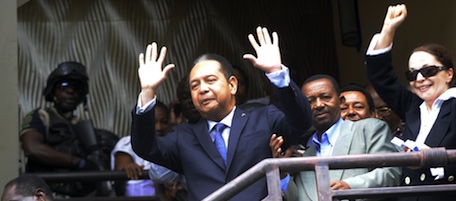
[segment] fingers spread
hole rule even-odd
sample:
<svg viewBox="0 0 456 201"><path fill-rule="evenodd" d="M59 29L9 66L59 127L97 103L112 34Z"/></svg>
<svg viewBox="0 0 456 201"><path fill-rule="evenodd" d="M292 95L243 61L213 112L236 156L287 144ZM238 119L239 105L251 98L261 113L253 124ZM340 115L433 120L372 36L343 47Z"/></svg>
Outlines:
<svg viewBox="0 0 456 201"><path fill-rule="evenodd" d="M151 60L152 45L150 44L149 44L146 49L145 59L145 63L146 63Z"/></svg>
<svg viewBox="0 0 456 201"><path fill-rule="evenodd" d="M148 61L152 60L155 61L157 60L157 44L158 43L154 42L152 44L152 50L150 59Z"/></svg>
<svg viewBox="0 0 456 201"><path fill-rule="evenodd" d="M262 29L263 33L262 33L264 40L265 44L271 44L271 39L267 28L265 27Z"/></svg>
<svg viewBox="0 0 456 201"><path fill-rule="evenodd" d="M259 46L255 38L251 33L250 35L249 33L248 38L251 44L255 51L259 48Z"/></svg>
<svg viewBox="0 0 456 201"><path fill-rule="evenodd" d="M141 53L140 52L139 56L138 60L139 58L139 63L140 67L144 65L144 55L145 54Z"/></svg>
<svg viewBox="0 0 456 201"><path fill-rule="evenodd" d="M257 27L256 31L257 33L258 41L260 45L264 45L265 43L264 37L263 36L262 29L259 25L259 27Z"/></svg>
<svg viewBox="0 0 456 201"><path fill-rule="evenodd" d="M164 60L166 55L167 49L164 45L161 49L160 54L160 55L157 61L162 63Z"/></svg>
<svg viewBox="0 0 456 201"><path fill-rule="evenodd" d="M279 44L278 34L275 32L272 33L273 41L273 45L278 46Z"/></svg>

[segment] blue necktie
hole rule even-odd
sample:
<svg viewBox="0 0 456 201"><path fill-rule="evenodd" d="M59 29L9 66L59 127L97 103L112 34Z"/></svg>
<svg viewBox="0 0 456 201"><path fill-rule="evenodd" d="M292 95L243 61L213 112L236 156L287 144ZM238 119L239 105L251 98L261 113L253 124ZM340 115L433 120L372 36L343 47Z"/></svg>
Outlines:
<svg viewBox="0 0 456 201"><path fill-rule="evenodd" d="M215 138L214 142L218 151L223 159L226 166L226 160L227 152L225 143L223 138L222 135L223 130L227 127L225 124L221 123L217 123L215 126Z"/></svg>

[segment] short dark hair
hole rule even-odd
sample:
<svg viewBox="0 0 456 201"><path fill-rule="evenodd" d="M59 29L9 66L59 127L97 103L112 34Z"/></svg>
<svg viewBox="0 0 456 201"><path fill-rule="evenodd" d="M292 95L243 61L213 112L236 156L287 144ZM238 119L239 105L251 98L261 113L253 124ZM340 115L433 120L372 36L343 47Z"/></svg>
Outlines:
<svg viewBox="0 0 456 201"><path fill-rule="evenodd" d="M39 188L43 190L47 197L52 198L52 191L50 188L42 178L38 176L30 174L23 174L10 181L5 185L5 189L10 186L16 185L16 193L17 195L28 196L33 196L35 195L35 191Z"/></svg>
<svg viewBox="0 0 456 201"><path fill-rule="evenodd" d="M249 78L246 73L240 66L236 65L232 65L233 69L234 70L238 70L244 78L245 83L244 83L247 88L248 88L249 84Z"/></svg>
<svg viewBox="0 0 456 201"><path fill-rule="evenodd" d="M204 54L197 58L193 63L192 67L193 67L198 63L203 61L207 61L212 60L217 61L219 64L220 62L221 69L227 80L232 76L234 76L233 68L231 63L225 58L217 54L209 53L208 54Z"/></svg>
<svg viewBox="0 0 456 201"><path fill-rule="evenodd" d="M332 84L338 96L340 95L340 87L336 80L331 76L326 74L316 74L311 76L305 80L302 86L303 86L308 83L316 80L325 79L329 79Z"/></svg>
<svg viewBox="0 0 456 201"><path fill-rule="evenodd" d="M168 107L165 105L167 104L165 104L161 101L157 100L155 105L156 107L160 107L166 110L167 111L168 111Z"/></svg>
<svg viewBox="0 0 456 201"><path fill-rule="evenodd" d="M371 113L375 111L375 106L371 95L364 88L357 84L352 83L347 85L346 85L342 87L340 93L350 91L357 91L363 94L365 97L369 107L369 109L371 112Z"/></svg>

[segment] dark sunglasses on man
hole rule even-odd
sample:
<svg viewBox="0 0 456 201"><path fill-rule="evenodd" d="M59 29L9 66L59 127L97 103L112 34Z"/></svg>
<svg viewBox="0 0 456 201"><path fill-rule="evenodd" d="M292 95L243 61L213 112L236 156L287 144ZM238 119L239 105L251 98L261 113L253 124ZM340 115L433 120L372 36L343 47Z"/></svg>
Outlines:
<svg viewBox="0 0 456 201"><path fill-rule="evenodd" d="M83 88L83 83L79 81L71 80L64 80L66 81L61 81L57 83L56 82L55 88L59 90L64 91L70 88L72 88L72 90L78 93L82 93L84 89Z"/></svg>
<svg viewBox="0 0 456 201"><path fill-rule="evenodd" d="M436 75L440 71L448 69L448 67L442 66L437 66L433 65L431 66L427 66L417 70L410 70L406 71L406 77L408 81L415 81L417 78L418 73L421 73L422 76L426 78L428 78Z"/></svg>

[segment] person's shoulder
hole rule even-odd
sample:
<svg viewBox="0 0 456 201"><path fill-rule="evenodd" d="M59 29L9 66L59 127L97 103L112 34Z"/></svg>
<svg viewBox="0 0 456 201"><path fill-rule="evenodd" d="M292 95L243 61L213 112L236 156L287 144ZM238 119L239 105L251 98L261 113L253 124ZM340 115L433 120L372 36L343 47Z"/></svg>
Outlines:
<svg viewBox="0 0 456 201"><path fill-rule="evenodd" d="M364 118L366 119L362 119L355 122L355 123L360 124L367 125L380 123L381 124L387 123L382 120L375 118Z"/></svg>
<svg viewBox="0 0 456 201"><path fill-rule="evenodd" d="M41 118L42 115L39 113L42 113L43 109L40 107L33 110L26 114L22 120L22 125L21 130L23 130L32 127L33 122L37 120L36 118Z"/></svg>
<svg viewBox="0 0 456 201"><path fill-rule="evenodd" d="M345 119L344 124L350 124L356 129L372 129L377 127L381 127L383 126L388 127L387 123L385 121L375 118L366 118L356 121L352 121L346 120Z"/></svg>

